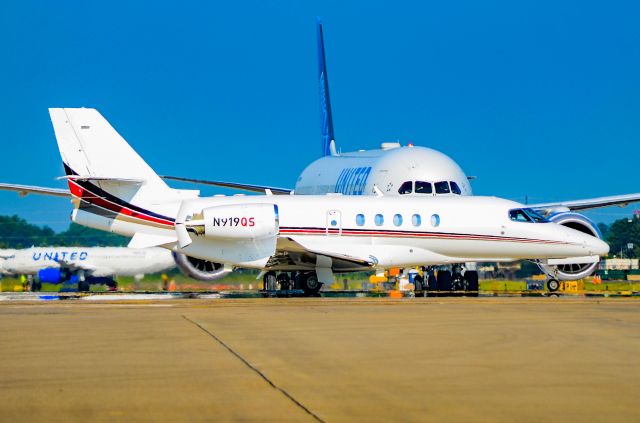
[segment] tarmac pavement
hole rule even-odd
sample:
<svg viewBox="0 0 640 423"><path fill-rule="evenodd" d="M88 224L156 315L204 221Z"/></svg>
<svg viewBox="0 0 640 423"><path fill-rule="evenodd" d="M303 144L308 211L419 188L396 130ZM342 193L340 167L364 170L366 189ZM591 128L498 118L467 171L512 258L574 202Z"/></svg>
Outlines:
<svg viewBox="0 0 640 423"><path fill-rule="evenodd" d="M640 302L636 299L534 298L365 298L359 299L307 298L301 299L230 299L190 300L5 302L0 305L0 421L326 421L541 422L591 422L640 421Z"/></svg>

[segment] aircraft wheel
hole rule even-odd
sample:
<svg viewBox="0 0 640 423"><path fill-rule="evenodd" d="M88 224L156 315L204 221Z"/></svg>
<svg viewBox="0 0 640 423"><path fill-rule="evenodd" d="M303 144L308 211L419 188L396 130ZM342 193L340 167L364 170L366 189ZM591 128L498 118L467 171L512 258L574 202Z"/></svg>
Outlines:
<svg viewBox="0 0 640 423"><path fill-rule="evenodd" d="M276 286L276 276L275 272L267 272L263 277L263 284L264 290L271 291L275 291L277 287Z"/></svg>
<svg viewBox="0 0 640 423"><path fill-rule="evenodd" d="M415 288L413 288L417 291L425 290L424 289L424 282L423 277L417 274L414 278L413 281Z"/></svg>
<svg viewBox="0 0 640 423"><path fill-rule="evenodd" d="M82 280L78 282L78 291L81 292L88 292L90 289L90 285L87 280Z"/></svg>
<svg viewBox="0 0 640 423"><path fill-rule="evenodd" d="M467 283L467 291L468 291L467 295L472 296L478 296L479 286L479 280L477 271L465 271L464 277Z"/></svg>
<svg viewBox="0 0 640 423"><path fill-rule="evenodd" d="M447 270L442 270L437 272L437 283L438 291L442 292L443 291L452 291L452 279L451 272Z"/></svg>
<svg viewBox="0 0 640 423"><path fill-rule="evenodd" d="M559 290L560 285L559 281L555 279L549 279L546 284L547 285L547 289L551 292L555 292Z"/></svg>
<svg viewBox="0 0 640 423"><path fill-rule="evenodd" d="M317 276L315 272L309 272L301 275L300 280L300 287L304 292L306 296L317 296L319 291L323 284L318 281Z"/></svg>
<svg viewBox="0 0 640 423"><path fill-rule="evenodd" d="M277 278L276 278L281 290L290 290L291 288L291 281L289 276L286 272L278 273Z"/></svg>

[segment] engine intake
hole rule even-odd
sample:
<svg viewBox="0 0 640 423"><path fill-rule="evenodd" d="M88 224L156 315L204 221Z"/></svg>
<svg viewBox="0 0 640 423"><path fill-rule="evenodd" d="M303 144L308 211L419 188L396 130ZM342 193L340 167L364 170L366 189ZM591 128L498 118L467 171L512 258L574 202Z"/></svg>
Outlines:
<svg viewBox="0 0 640 423"><path fill-rule="evenodd" d="M578 263L574 264L553 265L543 264L539 264L540 269L546 274L551 276L559 280L578 280L591 275L597 269L598 263ZM598 238L602 240L602 236L597 226L589 219L583 215L573 212L562 212L551 215L547 217L550 221L570 228Z"/></svg>
<svg viewBox="0 0 640 423"><path fill-rule="evenodd" d="M183 274L197 280L210 282L218 280L229 274L232 270L225 269L223 264L213 262L193 257L178 253L173 253L176 264Z"/></svg>

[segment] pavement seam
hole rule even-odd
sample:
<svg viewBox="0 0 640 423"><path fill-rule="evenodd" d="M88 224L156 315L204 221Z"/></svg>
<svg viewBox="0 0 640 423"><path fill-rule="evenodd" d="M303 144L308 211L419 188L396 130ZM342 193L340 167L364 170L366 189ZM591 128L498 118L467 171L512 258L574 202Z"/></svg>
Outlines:
<svg viewBox="0 0 640 423"><path fill-rule="evenodd" d="M322 419L296 399L284 389L277 385L267 377L264 373L254 366L246 359L228 345L214 334L198 323L192 320L183 314L182 316L185 320L196 326L212 338L236 357L248 368L256 373L273 388L280 392L293 403L319 422L326 423Z"/></svg>

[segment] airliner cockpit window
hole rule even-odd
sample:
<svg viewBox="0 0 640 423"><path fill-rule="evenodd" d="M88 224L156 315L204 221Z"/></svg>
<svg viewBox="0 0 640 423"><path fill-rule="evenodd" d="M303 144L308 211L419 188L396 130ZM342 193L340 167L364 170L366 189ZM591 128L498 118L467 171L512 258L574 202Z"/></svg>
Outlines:
<svg viewBox="0 0 640 423"><path fill-rule="evenodd" d="M549 221L544 217L540 214L532 209L528 208L523 210L534 222L539 223L548 223Z"/></svg>
<svg viewBox="0 0 640 423"><path fill-rule="evenodd" d="M511 220L518 222L532 222L532 219L527 215L523 209L514 209L509 211L509 216Z"/></svg>
<svg viewBox="0 0 640 423"><path fill-rule="evenodd" d="M450 181L451 190L454 194L461 195L461 190L457 183L453 181Z"/></svg>
<svg viewBox="0 0 640 423"><path fill-rule="evenodd" d="M399 194L403 195L406 194L411 194L413 190L413 182L411 181L407 181L403 183L398 190Z"/></svg>
<svg viewBox="0 0 640 423"><path fill-rule="evenodd" d="M433 192L433 188L431 182L417 181L415 183L415 193L420 194L432 194Z"/></svg>
<svg viewBox="0 0 640 423"><path fill-rule="evenodd" d="M446 181L442 181L440 182L436 182L435 184L435 188L436 194L449 194L450 192L449 183Z"/></svg>

